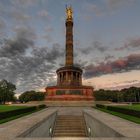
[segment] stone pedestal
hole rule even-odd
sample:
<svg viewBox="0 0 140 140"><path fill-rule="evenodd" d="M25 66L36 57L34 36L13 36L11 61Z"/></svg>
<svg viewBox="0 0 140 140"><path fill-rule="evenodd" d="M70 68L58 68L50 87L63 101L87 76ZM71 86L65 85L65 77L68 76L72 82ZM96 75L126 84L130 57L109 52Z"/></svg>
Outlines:
<svg viewBox="0 0 140 140"><path fill-rule="evenodd" d="M56 100L67 101L65 100L72 101L88 100L94 100L93 92L93 88L89 86L69 86L71 87L67 86L63 87L64 86L51 86L53 87L47 87L46 90L47 97L46 95L46 100Z"/></svg>

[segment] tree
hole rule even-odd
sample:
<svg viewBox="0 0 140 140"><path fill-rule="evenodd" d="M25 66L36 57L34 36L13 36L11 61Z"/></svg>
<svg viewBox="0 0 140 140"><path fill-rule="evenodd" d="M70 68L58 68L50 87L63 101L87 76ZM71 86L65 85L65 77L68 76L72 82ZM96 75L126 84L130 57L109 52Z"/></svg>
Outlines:
<svg viewBox="0 0 140 140"><path fill-rule="evenodd" d="M19 100L22 102L35 101L39 101L44 100L45 96L46 95L42 92L31 91L27 91L23 93L19 96Z"/></svg>
<svg viewBox="0 0 140 140"><path fill-rule="evenodd" d="M116 90L107 90L101 89L97 91L94 92L95 99L99 101L107 101L120 102L124 102L122 101L129 102L140 102L140 88L138 87L129 87L131 88L127 88L120 90L122 91Z"/></svg>
<svg viewBox="0 0 140 140"><path fill-rule="evenodd" d="M15 92L13 91L16 90L16 86L15 85L11 83L6 80L1 80L0 83L0 102L1 104L5 104L6 101L13 101Z"/></svg>

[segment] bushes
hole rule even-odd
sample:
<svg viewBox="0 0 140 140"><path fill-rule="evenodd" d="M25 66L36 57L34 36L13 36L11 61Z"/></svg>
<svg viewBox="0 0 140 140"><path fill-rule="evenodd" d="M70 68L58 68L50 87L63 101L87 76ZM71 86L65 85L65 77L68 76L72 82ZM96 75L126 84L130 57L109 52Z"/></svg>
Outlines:
<svg viewBox="0 0 140 140"><path fill-rule="evenodd" d="M101 104L96 104L96 107L101 108L105 108L105 106Z"/></svg>
<svg viewBox="0 0 140 140"><path fill-rule="evenodd" d="M14 91L16 90L16 86L6 80L1 80L0 83L0 104L5 104L5 102L13 101L15 99L14 96L15 92Z"/></svg>
<svg viewBox="0 0 140 140"><path fill-rule="evenodd" d="M40 106L35 106L23 108L18 109L9 111L1 112L0 113L0 119L4 119L8 118L22 114L34 111L38 111L36 110L44 108L47 106L45 105L38 105Z"/></svg>
<svg viewBox="0 0 140 140"><path fill-rule="evenodd" d="M95 91L94 92L95 99L98 101L105 101L120 102L139 102L140 100L140 88L136 87L131 87L127 89L117 90L106 90L102 89Z"/></svg>
<svg viewBox="0 0 140 140"><path fill-rule="evenodd" d="M38 109L46 108L46 105L44 104L39 105L38 106L37 105Z"/></svg>
<svg viewBox="0 0 140 140"><path fill-rule="evenodd" d="M130 109L124 108L113 106L107 106L107 108L108 110L117 112L122 113L128 115L135 116L136 117L140 117L140 111Z"/></svg>
<svg viewBox="0 0 140 140"><path fill-rule="evenodd" d="M101 108L112 111L117 112L124 114L133 116L138 117L140 117L140 111L135 110L131 109L123 108L116 106L107 106L99 104L96 104L96 107Z"/></svg>
<svg viewBox="0 0 140 140"><path fill-rule="evenodd" d="M27 91L25 92L19 96L19 100L22 102L35 101L41 101L45 99L45 94L42 92L31 91Z"/></svg>

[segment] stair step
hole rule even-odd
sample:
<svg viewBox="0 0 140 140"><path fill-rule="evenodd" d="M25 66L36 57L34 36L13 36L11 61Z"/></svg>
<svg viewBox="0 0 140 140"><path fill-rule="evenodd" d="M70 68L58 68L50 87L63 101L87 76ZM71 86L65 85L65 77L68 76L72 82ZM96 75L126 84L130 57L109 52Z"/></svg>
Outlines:
<svg viewBox="0 0 140 140"><path fill-rule="evenodd" d="M72 131L66 130L55 130L55 133L81 133L85 134L85 130L80 131L76 130L70 130Z"/></svg>
<svg viewBox="0 0 140 140"><path fill-rule="evenodd" d="M56 135L55 133L54 137L86 137L86 135L82 135L81 134L79 135L69 134L65 135L67 134L61 134L63 135L59 134Z"/></svg>
<svg viewBox="0 0 140 140"><path fill-rule="evenodd" d="M86 127L85 125L84 118L83 116L79 116L65 115L60 115L62 116L57 116L56 122L54 130L54 132L53 136L56 137L86 137L86 132L85 127Z"/></svg>
<svg viewBox="0 0 140 140"><path fill-rule="evenodd" d="M60 119L56 121L58 122L80 122L85 120L74 120L76 119L70 120L66 120L68 119L62 120L64 119L60 120Z"/></svg>
<svg viewBox="0 0 140 140"><path fill-rule="evenodd" d="M56 124L56 126L61 126L59 127L63 126L61 127L67 126L65 127L70 127L74 126L75 127L76 126L81 127L85 127L85 125L76 124L78 125L74 124L69 124L71 125L65 124Z"/></svg>
<svg viewBox="0 0 140 140"><path fill-rule="evenodd" d="M60 123L55 125L58 126L82 126L80 127L84 126L86 125L81 124L77 124L73 123L69 124L61 123L63 124Z"/></svg>
<svg viewBox="0 0 140 140"><path fill-rule="evenodd" d="M69 137L76 136L81 136L79 137L84 136L86 136L85 133L67 133L63 132L65 133L55 133L54 136L64 136L62 137L67 136L71 136Z"/></svg>
<svg viewBox="0 0 140 140"><path fill-rule="evenodd" d="M58 127L54 129L57 130L67 130L65 131L70 130L85 130L84 126L83 128L75 127Z"/></svg>

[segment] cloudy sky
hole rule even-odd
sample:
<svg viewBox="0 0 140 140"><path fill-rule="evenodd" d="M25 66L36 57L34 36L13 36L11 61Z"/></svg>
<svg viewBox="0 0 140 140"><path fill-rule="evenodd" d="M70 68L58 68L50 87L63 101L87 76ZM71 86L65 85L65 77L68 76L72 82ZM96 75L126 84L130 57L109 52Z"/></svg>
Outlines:
<svg viewBox="0 0 140 140"><path fill-rule="evenodd" d="M65 6L71 4L74 11L74 46L75 64L81 66L84 70L83 79L83 83L94 86L96 89L105 88L113 89L127 87L134 85L135 86L140 86L140 0L0 0L0 79L5 79L17 85L17 92L21 93L27 90L41 90L48 86L56 83L56 69L64 65L65 55L64 53L65 49Z"/></svg>

